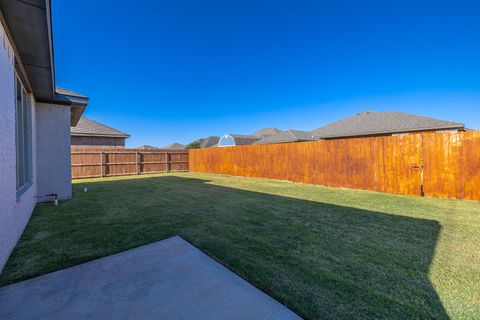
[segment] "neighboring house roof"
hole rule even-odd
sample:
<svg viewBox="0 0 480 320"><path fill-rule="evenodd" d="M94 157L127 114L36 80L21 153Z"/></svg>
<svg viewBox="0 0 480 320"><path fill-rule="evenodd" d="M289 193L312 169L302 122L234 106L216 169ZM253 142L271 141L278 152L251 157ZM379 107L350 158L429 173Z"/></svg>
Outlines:
<svg viewBox="0 0 480 320"><path fill-rule="evenodd" d="M200 148L208 148L214 145L218 144L220 137L216 136L210 136L208 137L201 140L203 140L200 144Z"/></svg>
<svg viewBox="0 0 480 320"><path fill-rule="evenodd" d="M348 137L373 135L399 133L419 131L454 129L464 129L464 124L444 120L440 120L422 116L392 111L388 112L377 112L365 111L319 128L312 131L316 138L325 138Z"/></svg>
<svg viewBox="0 0 480 320"><path fill-rule="evenodd" d="M282 132L282 130L275 128L264 128L252 133L252 135L257 137L258 138L266 137L274 135L278 133Z"/></svg>
<svg viewBox="0 0 480 320"><path fill-rule="evenodd" d="M135 148L138 149L158 149L160 148L149 145L142 145L138 147Z"/></svg>
<svg viewBox="0 0 480 320"><path fill-rule="evenodd" d="M227 134L222 137L222 138L225 137L229 136L229 137L233 138L236 146L243 145L248 145L254 143L254 142L259 140L259 138L253 135L249 135L231 134Z"/></svg>
<svg viewBox="0 0 480 320"><path fill-rule="evenodd" d="M113 128L91 119L82 116L78 123L75 127L71 127L71 136L89 136L108 137L112 137L127 138L131 135L128 134Z"/></svg>
<svg viewBox="0 0 480 320"><path fill-rule="evenodd" d="M281 131L271 136L262 139L258 141L254 142L254 144L265 144L282 143L291 142L306 141L310 141L315 140L313 137L313 133L311 132L296 130L287 130L285 131Z"/></svg>
<svg viewBox="0 0 480 320"><path fill-rule="evenodd" d="M200 138L194 141L195 142L199 142L197 143L202 144L205 139L204 138Z"/></svg>
<svg viewBox="0 0 480 320"><path fill-rule="evenodd" d="M175 150L185 150L186 148L186 146L182 144L178 143L173 143L163 147L162 149Z"/></svg>

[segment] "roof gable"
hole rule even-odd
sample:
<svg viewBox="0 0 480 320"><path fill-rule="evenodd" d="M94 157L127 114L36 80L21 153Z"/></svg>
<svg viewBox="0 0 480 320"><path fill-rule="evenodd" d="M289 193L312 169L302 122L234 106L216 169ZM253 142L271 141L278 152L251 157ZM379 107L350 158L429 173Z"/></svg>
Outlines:
<svg viewBox="0 0 480 320"><path fill-rule="evenodd" d="M186 146L182 144L178 143L173 143L163 147L162 149L175 150L185 150L186 148Z"/></svg>
<svg viewBox="0 0 480 320"><path fill-rule="evenodd" d="M200 148L208 148L216 144L218 144L220 137L216 136L210 136L206 138L200 143Z"/></svg>
<svg viewBox="0 0 480 320"><path fill-rule="evenodd" d="M276 134L282 132L282 130L275 128L264 128L252 133L252 135L257 137L258 138L271 136Z"/></svg>

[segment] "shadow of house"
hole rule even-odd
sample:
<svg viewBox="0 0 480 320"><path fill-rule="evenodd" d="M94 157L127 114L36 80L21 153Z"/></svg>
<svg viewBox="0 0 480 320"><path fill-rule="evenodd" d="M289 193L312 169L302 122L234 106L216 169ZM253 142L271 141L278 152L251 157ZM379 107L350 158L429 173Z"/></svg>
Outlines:
<svg viewBox="0 0 480 320"><path fill-rule="evenodd" d="M47 257L62 260L66 266L113 253L111 248L121 251L178 234L183 237L307 319L320 318L370 318L401 319L424 318L449 319L428 277L430 267L440 230L439 222L348 207L209 184L208 180L168 176L151 178L90 182L74 186L76 198L65 206L72 216L72 233L81 227L75 223L75 217L81 217L81 224L90 219L94 222L88 234L77 232L77 236L85 239L75 238L76 251L95 245L95 252L82 257L65 251L61 257ZM87 185L90 191L86 194L80 190ZM120 204L104 199L122 199ZM27 238L33 235L26 230ZM53 210L47 214L56 214ZM55 230L55 221L51 227Z"/></svg>

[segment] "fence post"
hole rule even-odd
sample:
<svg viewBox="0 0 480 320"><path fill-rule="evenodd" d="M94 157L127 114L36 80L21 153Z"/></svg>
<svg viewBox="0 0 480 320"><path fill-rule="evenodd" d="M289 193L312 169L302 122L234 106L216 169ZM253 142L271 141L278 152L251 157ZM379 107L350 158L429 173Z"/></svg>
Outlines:
<svg viewBox="0 0 480 320"><path fill-rule="evenodd" d="M135 166L136 164L135 170L137 176L138 174L138 151L136 151L135 156Z"/></svg>
<svg viewBox="0 0 480 320"><path fill-rule="evenodd" d="M103 152L100 152L99 156L100 154L100 178L103 178Z"/></svg>
<svg viewBox="0 0 480 320"><path fill-rule="evenodd" d="M170 172L170 160L169 153L167 150L166 155L166 172Z"/></svg>
<svg viewBox="0 0 480 320"><path fill-rule="evenodd" d="M420 170L421 168L420 177L420 184L421 182L420 191L420 196L423 197L425 196L424 189L424 138L423 134L420 134L421 148Z"/></svg>

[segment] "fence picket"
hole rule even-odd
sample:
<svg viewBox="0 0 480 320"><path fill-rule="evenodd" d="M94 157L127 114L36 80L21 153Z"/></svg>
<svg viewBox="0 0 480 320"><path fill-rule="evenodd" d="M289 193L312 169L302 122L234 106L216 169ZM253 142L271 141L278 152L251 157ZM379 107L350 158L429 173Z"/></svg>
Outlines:
<svg viewBox="0 0 480 320"><path fill-rule="evenodd" d="M259 145L251 145L189 150L189 171L194 172L225 174L249 177L268 178L336 187L377 191L399 194L449 198L480 200L480 131L469 130L456 132L435 132L394 136L387 136L326 140L307 142Z"/></svg>
<svg viewBox="0 0 480 320"><path fill-rule="evenodd" d="M166 150L162 149L156 150L130 149L106 148L95 148L71 147L71 162L72 178L89 178L125 175L135 175L147 173L167 172L176 171L188 171L188 150Z"/></svg>

